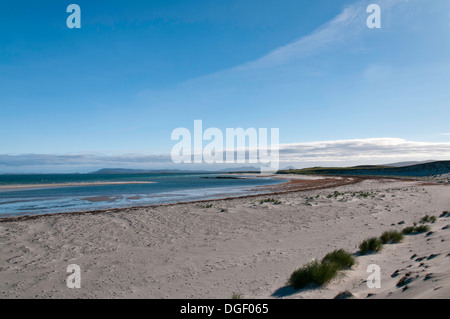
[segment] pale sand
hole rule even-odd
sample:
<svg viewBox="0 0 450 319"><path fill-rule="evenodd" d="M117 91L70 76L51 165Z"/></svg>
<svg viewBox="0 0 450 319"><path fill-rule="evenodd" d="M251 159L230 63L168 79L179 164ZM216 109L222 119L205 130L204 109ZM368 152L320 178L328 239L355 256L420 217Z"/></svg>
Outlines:
<svg viewBox="0 0 450 319"><path fill-rule="evenodd" d="M347 288L363 299L369 293L375 293L377 297L449 297L450 275L448 243L450 230L441 230L442 226L450 222L450 218L441 219L433 226L434 234L426 238L422 235L408 236L403 244L387 246L380 254L356 258L359 264L321 290L297 291L283 287L292 271L313 258L321 258L327 253L339 247L356 253L358 244L368 236L379 236L384 230L404 228L397 222L404 221L408 225L426 215L439 215L445 210L450 210L450 185L423 185L419 182L407 182L377 179L333 188L264 196L111 211L94 214L63 214L0 223L0 298L23 298L28 297L51 298L230 298L233 292L238 292L249 298L271 298L276 291L276 297L293 298L332 298ZM369 290L363 282L367 277L366 268L369 263L378 263L382 269L382 288ZM65 270L69 264L78 264L81 268L81 289L67 289L65 281L68 275ZM419 275L404 293L394 285L404 273L405 269ZM336 190L342 192L373 191L374 197L342 196L326 198ZM417 262L409 259L414 253L421 257L436 254L440 256L424 262L428 267L424 272ZM269 203L260 204L260 199L274 197L282 202L279 206ZM389 277L397 268L401 274L397 279ZM432 273L433 279L424 281L424 275Z"/></svg>

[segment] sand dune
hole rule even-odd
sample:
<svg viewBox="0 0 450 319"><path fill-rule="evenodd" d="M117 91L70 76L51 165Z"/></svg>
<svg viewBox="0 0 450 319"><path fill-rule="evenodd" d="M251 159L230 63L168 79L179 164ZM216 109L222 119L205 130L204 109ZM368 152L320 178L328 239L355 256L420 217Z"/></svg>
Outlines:
<svg viewBox="0 0 450 319"><path fill-rule="evenodd" d="M449 244L450 238L450 216L439 219L437 223L431 224L431 234L424 233L406 236L402 243L385 245L381 252L364 256L357 257L357 264L350 270L343 271L339 277L323 288L317 289L294 290L287 287L280 289L278 294L273 294L277 297L290 298L334 298L343 292L350 293L348 297L353 299L358 298L384 299L388 298L403 299L432 298L446 299L450 298L450 248ZM379 265L381 270L381 288L369 288L366 281L372 272L368 272L368 265ZM390 228L401 228L391 226Z"/></svg>

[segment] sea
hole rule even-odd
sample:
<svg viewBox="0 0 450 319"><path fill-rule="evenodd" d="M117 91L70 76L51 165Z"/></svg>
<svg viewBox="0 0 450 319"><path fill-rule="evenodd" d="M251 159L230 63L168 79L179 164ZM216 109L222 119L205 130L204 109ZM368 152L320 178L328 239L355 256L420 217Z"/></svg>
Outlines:
<svg viewBox="0 0 450 319"><path fill-rule="evenodd" d="M41 175L0 175L0 218L17 216L98 210L159 204L183 202L241 196L262 193L263 189L256 187L282 183L283 181L267 177L258 177L252 178L240 176L228 176L217 174L129 174L107 175L85 174L55 174Z"/></svg>

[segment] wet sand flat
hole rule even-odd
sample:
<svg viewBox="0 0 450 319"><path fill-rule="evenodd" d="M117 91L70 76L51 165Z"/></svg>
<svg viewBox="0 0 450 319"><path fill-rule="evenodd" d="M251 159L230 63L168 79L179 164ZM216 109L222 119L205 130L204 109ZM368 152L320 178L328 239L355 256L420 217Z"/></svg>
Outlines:
<svg viewBox="0 0 450 319"><path fill-rule="evenodd" d="M119 185L145 184L152 184L156 182L142 181L130 181L128 182L94 182L72 183L62 183L40 184L28 184L6 185L0 185L0 191L24 190L33 189L58 188L67 187L75 187L96 186Z"/></svg>

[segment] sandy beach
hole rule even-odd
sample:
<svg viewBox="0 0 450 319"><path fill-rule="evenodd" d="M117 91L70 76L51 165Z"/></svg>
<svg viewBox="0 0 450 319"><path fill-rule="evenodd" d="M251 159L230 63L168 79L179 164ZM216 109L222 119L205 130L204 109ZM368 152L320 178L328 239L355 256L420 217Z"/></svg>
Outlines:
<svg viewBox="0 0 450 319"><path fill-rule="evenodd" d="M357 257L357 264L323 288L301 291L285 286L292 271L314 258L321 258L327 253L340 248L356 253L360 242L367 237L380 235L384 231L393 229L398 230L420 220L425 214L437 216L450 209L450 185L377 178L326 178L306 180L286 175L291 183L268 188L273 194L238 198L84 213L75 213L4 219L0 221L0 298L230 298L233 293L242 293L245 298L334 298L340 291L348 290L357 298L390 298L450 298L450 251L448 244L450 240L449 217L438 218L436 223L430 225L434 234L407 236L401 244L387 245L379 254ZM369 289L364 281L368 278L367 265L376 263L381 267L381 289ZM81 289L69 289L66 285L68 264L78 264L81 269ZM413 279L406 290L396 287L396 282L408 272ZM262 202L272 198L280 203ZM390 276L398 269L398 277Z"/></svg>

